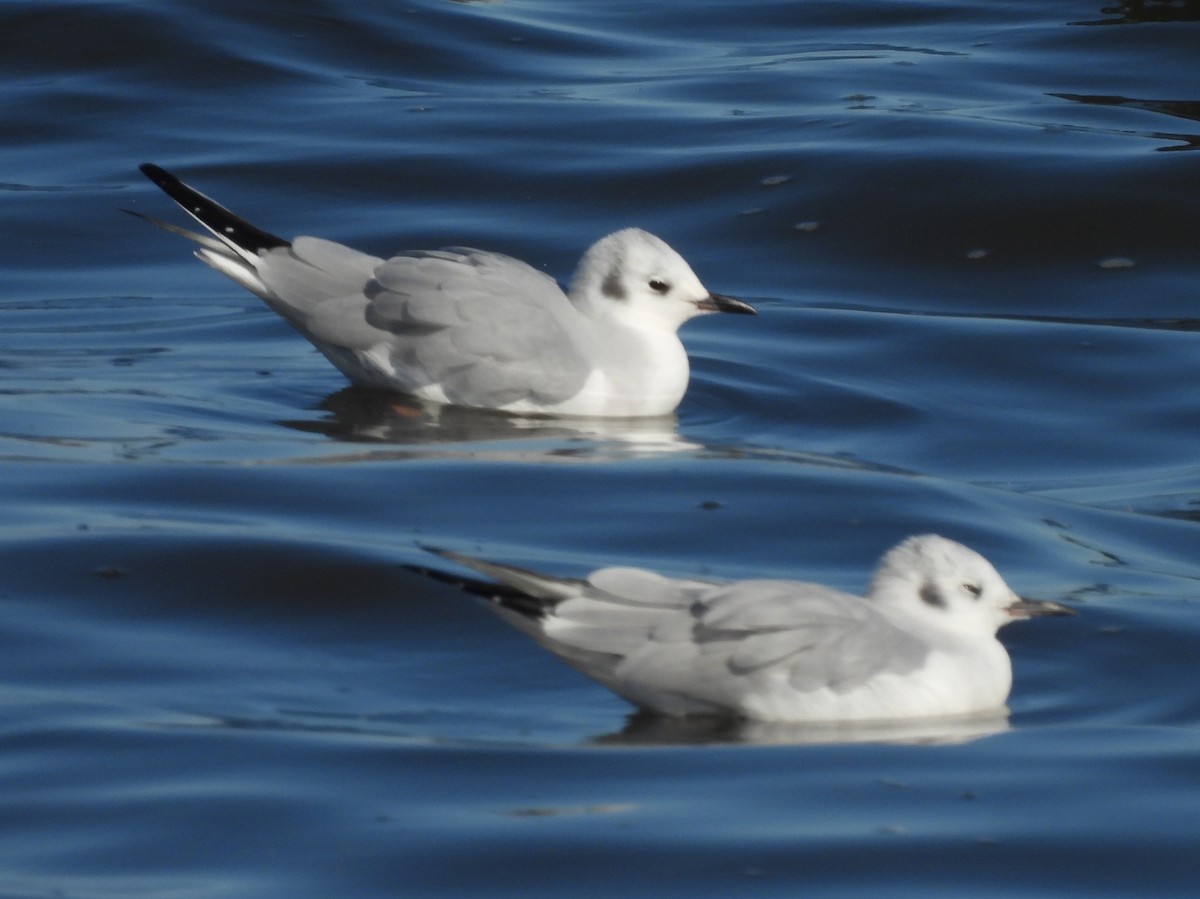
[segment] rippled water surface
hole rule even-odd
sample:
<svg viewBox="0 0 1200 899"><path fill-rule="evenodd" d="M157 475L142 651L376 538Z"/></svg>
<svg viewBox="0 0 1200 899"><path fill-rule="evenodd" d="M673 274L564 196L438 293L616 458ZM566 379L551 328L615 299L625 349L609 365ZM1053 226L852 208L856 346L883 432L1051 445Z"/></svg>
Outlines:
<svg viewBox="0 0 1200 899"><path fill-rule="evenodd" d="M400 896L1195 895L1200 886L1200 552L1200 3L698 2L683 6L625 2L65 2L0 4L0 205L5 225L0 312L0 895L18 897ZM984 552L1019 592L1070 602L1081 614L1006 629L1016 675L1009 715L965 724L866 729L705 726L647 720L463 598L403 571L431 543L569 575L614 563L715 578L786 576L861 590L879 553L906 534L935 530ZM675 417L638 423L520 421L450 409L437 416L355 388L259 301L190 258L185 244L118 211L173 217L169 202L135 168L158 161L274 233L324 235L381 255L403 248L466 244L509 252L564 280L588 243L634 224L670 240L711 288L753 301L758 318L708 316L685 326L694 380Z"/></svg>

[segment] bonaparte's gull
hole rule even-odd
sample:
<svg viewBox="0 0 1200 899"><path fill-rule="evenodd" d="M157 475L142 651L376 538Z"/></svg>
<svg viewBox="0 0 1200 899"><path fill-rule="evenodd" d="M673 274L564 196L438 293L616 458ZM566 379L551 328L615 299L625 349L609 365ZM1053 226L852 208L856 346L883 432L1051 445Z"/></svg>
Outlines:
<svg viewBox="0 0 1200 899"><path fill-rule="evenodd" d="M615 232L595 243L582 258L566 295L550 277L509 256L468 248L405 252L385 260L321 238L301 236L290 242L255 227L159 167L147 163L139 169L214 236L199 234L153 219L149 220L200 245L195 256L257 295L312 342L339 370L356 383L401 391L428 401L527 414L628 417L665 415L675 409L687 388L690 366L676 331L686 320L705 312L755 313L749 303L709 292L679 254L658 237L633 227Z"/></svg>
<svg viewBox="0 0 1200 899"><path fill-rule="evenodd" d="M638 568L603 568L581 579L560 578L440 550L430 550L495 580L484 581L418 566L410 568L486 599L493 611L556 655L642 709L670 715L726 715L761 721L846 722L962 715L1002 709L1012 686L1011 661L995 634L1007 622L1036 616L1074 613L1057 603L1023 599L1010 589L986 558L958 543L935 535L910 537L884 555L864 598L812 583L781 580L748 580L730 583L672 579Z"/></svg>

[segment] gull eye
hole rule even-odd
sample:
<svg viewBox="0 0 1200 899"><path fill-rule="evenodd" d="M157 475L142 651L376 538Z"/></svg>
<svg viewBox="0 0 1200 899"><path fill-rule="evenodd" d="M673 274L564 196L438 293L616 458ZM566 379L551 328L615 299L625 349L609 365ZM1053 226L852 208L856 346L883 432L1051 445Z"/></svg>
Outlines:
<svg viewBox="0 0 1200 899"><path fill-rule="evenodd" d="M659 279L652 279L647 283L651 290L661 295L667 293L670 289L670 285L666 282Z"/></svg>
<svg viewBox="0 0 1200 899"><path fill-rule="evenodd" d="M962 586L964 590L974 598L979 598L982 592L982 589L980 585L972 583L964 583Z"/></svg>

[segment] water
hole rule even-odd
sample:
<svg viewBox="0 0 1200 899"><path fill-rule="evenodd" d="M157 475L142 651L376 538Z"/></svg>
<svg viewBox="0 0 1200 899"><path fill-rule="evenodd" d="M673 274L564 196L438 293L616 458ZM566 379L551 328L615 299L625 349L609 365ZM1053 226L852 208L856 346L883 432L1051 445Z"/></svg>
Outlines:
<svg viewBox="0 0 1200 899"><path fill-rule="evenodd" d="M1195 3L696 3L680 8L628 2L175 3L9 3L0 7L0 194L6 227L0 305L0 896L491 895L1180 895L1196 893L1200 698L1195 673L1200 509L1197 280L1200 7ZM957 729L708 729L646 720L467 601L404 573L426 542L568 574L615 562L722 578L770 574L861 589L878 554L905 534L935 530L984 552L1020 592L1075 603L1081 615L1006 629L1017 677L1008 716ZM510 252L563 279L591 240L632 224L670 240L711 288L754 301L759 318L704 317L683 329L694 363L693 387L673 419L638 424L524 423L473 413L405 414L391 398L358 391L254 298L190 259L183 243L117 211L171 216L170 204L135 168L158 161L276 234L317 233L373 252L462 243Z"/></svg>

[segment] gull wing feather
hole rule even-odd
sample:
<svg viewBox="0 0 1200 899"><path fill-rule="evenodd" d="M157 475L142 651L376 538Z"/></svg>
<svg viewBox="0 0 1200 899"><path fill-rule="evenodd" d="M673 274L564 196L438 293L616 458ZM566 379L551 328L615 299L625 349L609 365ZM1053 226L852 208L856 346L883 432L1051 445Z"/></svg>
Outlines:
<svg viewBox="0 0 1200 899"><path fill-rule="evenodd" d="M759 677L772 672L784 672L790 685L800 693L825 688L840 692L850 691L882 672L907 673L921 667L930 649L920 640L895 625L867 601L821 585L793 581L749 580L724 587L708 597L694 633L707 654L719 656L731 673Z"/></svg>
<svg viewBox="0 0 1200 899"><path fill-rule="evenodd" d="M508 256L464 248L454 250L414 252L394 256L378 267L368 288L367 323L388 334L392 360L398 369L409 371L417 383L439 383L451 402L467 405L501 406L527 398L547 405L568 399L583 387L591 368L573 337L574 308L553 279Z"/></svg>
<svg viewBox="0 0 1200 899"><path fill-rule="evenodd" d="M313 237L297 237L290 246L264 251L256 263L257 273L267 291L263 297L273 309L317 339L329 343L340 340L329 330L333 324L332 308L322 308L331 302L345 315L348 307L356 311L355 318L363 322L369 302L363 291L369 283L375 269L384 260L331 241ZM387 335L373 328L363 332L375 342Z"/></svg>
<svg viewBox="0 0 1200 899"><path fill-rule="evenodd" d="M322 239L301 236L289 247L263 252L257 272L266 288L263 298L304 333L345 372L362 376L363 357L379 352L391 367L390 375L405 382L410 390L438 384L450 402L463 405L497 407L524 399L553 404L575 395L591 370L562 320L575 312L553 280L515 259L478 251L417 251L383 260Z"/></svg>

